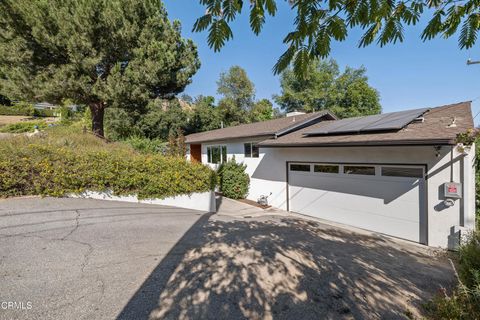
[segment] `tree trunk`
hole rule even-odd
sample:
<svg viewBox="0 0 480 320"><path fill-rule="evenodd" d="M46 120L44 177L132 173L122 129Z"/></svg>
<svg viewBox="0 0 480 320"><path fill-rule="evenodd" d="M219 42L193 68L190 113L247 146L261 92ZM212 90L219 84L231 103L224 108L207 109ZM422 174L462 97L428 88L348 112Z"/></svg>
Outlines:
<svg viewBox="0 0 480 320"><path fill-rule="evenodd" d="M98 136L103 138L104 136L104 115L105 109L102 103L94 103L89 105L90 111L91 111L92 121L92 130L94 134Z"/></svg>

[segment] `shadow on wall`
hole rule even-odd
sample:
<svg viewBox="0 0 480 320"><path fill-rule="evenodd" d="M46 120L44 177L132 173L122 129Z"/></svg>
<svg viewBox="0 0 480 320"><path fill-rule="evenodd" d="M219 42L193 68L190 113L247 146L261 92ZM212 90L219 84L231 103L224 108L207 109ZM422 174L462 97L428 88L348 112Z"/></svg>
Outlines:
<svg viewBox="0 0 480 320"><path fill-rule="evenodd" d="M442 285L448 285L452 280L448 264L437 264L435 258L402 248L386 239L351 233L309 221L286 218L279 220L223 222L211 220L207 214L193 226L160 263L123 309L117 319L311 319L326 318L335 319L354 318L358 319L403 318L406 310L412 307L415 313L421 302Z"/></svg>

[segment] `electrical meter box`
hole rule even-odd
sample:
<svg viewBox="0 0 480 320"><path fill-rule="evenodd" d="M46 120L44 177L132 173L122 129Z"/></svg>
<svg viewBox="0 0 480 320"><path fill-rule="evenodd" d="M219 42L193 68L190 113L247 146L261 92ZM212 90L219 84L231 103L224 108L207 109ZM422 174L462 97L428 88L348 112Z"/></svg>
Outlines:
<svg viewBox="0 0 480 320"><path fill-rule="evenodd" d="M461 199L462 197L462 185L461 183L451 182L446 182L448 183L444 183L444 196L445 198L456 199Z"/></svg>

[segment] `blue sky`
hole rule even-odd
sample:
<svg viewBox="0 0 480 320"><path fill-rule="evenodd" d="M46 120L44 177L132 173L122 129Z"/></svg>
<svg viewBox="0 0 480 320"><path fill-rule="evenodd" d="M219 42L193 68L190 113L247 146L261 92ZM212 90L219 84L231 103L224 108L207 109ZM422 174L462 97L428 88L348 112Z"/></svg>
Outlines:
<svg viewBox="0 0 480 320"><path fill-rule="evenodd" d="M469 57L480 61L480 45L471 50L459 50L455 36L447 40L440 38L425 42L420 41L420 35L425 23L425 21L414 27L406 27L404 43L392 44L382 48L376 45L372 45L366 48L357 48L358 41L362 33L361 30L351 30L346 41L333 43L331 55L339 64L342 69L346 66L357 67L366 66L370 84L379 91L384 112L440 105L476 99L473 104L474 115L480 111L480 65L467 66L466 61ZM183 36L194 40L197 44L202 65L185 92L193 97L200 94L216 96L216 82L221 72L233 65L238 65L244 68L255 85L257 98L271 98L273 94L280 94L279 76L274 76L271 70L277 59L284 51L286 47L282 42L283 37L292 29L294 14L284 0L279 0L279 9L275 17L269 17L261 34L257 37L250 31L247 10L231 25L235 36L221 51L216 53L207 46L207 32L197 33L191 32L194 21L206 11L198 0L165 0L170 19L179 19L182 23ZM480 115L474 121L479 124Z"/></svg>

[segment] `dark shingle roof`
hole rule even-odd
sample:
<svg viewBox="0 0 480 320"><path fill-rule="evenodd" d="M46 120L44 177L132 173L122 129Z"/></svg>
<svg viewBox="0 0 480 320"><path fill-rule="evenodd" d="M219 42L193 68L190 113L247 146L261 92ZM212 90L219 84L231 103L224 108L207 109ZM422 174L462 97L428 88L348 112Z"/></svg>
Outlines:
<svg viewBox="0 0 480 320"><path fill-rule="evenodd" d="M305 133L321 129L331 123L331 121L324 121L280 137L277 139L272 139L261 142L260 146L264 147L313 146L352 146L357 145L361 146L370 145L420 145L443 144L455 144L456 135L474 127L471 109L471 102L470 101L433 108L432 108L424 114L424 122L412 122L402 129L397 131L364 133L311 136L305 136ZM455 125L451 125L455 118Z"/></svg>
<svg viewBox="0 0 480 320"><path fill-rule="evenodd" d="M320 121L321 118L335 119L334 115L327 111L311 113L276 119L260 122L245 124L203 132L191 134L186 136L186 143L198 143L250 137L272 137L286 133L295 128Z"/></svg>

